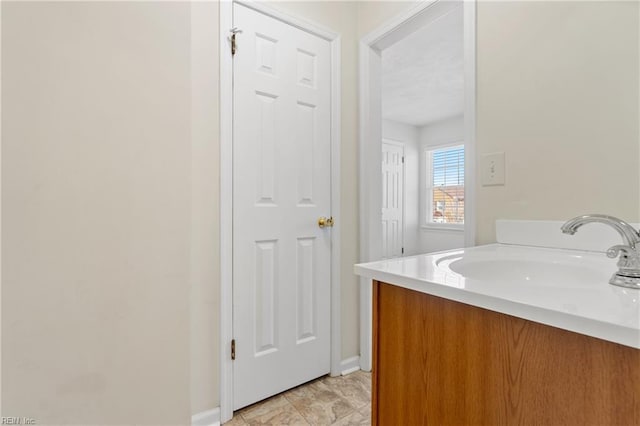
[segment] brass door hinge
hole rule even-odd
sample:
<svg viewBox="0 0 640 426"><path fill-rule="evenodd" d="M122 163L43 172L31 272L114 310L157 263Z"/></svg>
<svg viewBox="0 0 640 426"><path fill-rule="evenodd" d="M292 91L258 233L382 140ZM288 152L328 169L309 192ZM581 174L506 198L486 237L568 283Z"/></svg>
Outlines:
<svg viewBox="0 0 640 426"><path fill-rule="evenodd" d="M234 360L236 359L236 343L235 339L232 339L231 344L231 359Z"/></svg>
<svg viewBox="0 0 640 426"><path fill-rule="evenodd" d="M236 35L243 32L240 30L236 27L235 27L230 30L231 34L230 40L231 44L231 50L232 56L235 55L237 48Z"/></svg>

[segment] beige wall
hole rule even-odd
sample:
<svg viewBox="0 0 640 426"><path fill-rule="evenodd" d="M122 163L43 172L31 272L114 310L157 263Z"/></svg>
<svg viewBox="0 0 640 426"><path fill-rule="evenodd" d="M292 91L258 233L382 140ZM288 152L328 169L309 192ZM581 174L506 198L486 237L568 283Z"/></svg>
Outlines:
<svg viewBox="0 0 640 426"><path fill-rule="evenodd" d="M358 1L357 19L358 35L358 40L379 27L379 26L416 5L418 1Z"/></svg>
<svg viewBox="0 0 640 426"><path fill-rule="evenodd" d="M187 424L190 416L189 378L190 172L190 5L185 3L132 3L116 2L20 3L2 2L2 371L2 416L31 416L40 424Z"/></svg>
<svg viewBox="0 0 640 426"><path fill-rule="evenodd" d="M639 177L638 96L640 71L638 67L638 2L481 2L478 7L477 120L477 154L504 151L506 155L506 185L502 187L477 187L477 226L479 244L494 241L494 224L496 219L539 219L562 220L581 214L598 212L612 214L631 222L639 221Z"/></svg>
<svg viewBox="0 0 640 426"><path fill-rule="evenodd" d="M190 354L191 386L191 414L199 413L219 406L219 283L220 263L219 240L219 86L218 32L219 10L216 2L193 2L191 8L191 181L191 338Z"/></svg>

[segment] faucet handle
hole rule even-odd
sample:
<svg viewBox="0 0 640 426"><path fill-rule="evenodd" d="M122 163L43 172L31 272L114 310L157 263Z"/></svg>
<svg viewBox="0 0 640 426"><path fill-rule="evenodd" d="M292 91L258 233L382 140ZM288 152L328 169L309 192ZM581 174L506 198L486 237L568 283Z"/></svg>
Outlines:
<svg viewBox="0 0 640 426"><path fill-rule="evenodd" d="M624 245L615 245L607 250L606 254L610 258L616 258L620 253L620 257L616 265L619 267L618 275L629 276L636 276L640 278L640 255L636 249L632 247Z"/></svg>
<svg viewBox="0 0 640 426"><path fill-rule="evenodd" d="M615 245L608 249L606 252L607 257L612 258L616 258L621 252L623 257L636 256L638 255L635 249L629 246L625 245Z"/></svg>

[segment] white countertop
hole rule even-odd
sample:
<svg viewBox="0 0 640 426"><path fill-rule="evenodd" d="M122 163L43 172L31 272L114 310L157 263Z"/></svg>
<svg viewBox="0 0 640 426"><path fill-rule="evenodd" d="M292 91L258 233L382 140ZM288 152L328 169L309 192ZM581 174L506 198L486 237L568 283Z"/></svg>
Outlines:
<svg viewBox="0 0 640 426"><path fill-rule="evenodd" d="M640 290L623 288L608 284L608 279L617 269L615 260L609 259L602 253L573 250L543 248L497 244L472 248L399 258L355 265L355 274L401 287L537 322L632 347L640 349Z"/></svg>

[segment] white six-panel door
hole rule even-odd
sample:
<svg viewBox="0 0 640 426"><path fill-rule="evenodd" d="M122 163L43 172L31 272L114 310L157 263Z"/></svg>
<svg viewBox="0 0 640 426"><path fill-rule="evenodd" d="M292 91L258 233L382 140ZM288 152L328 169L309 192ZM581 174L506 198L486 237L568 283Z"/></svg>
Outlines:
<svg viewBox="0 0 640 426"><path fill-rule="evenodd" d="M388 141L382 143L382 254L383 258L390 258L402 256L403 252L404 210L404 190L403 186L404 182L404 147L401 145Z"/></svg>
<svg viewBox="0 0 640 426"><path fill-rule="evenodd" d="M325 374L330 371L330 272L331 228L318 228L318 217L331 215L330 190L330 45L327 41L241 5L234 4L234 25L243 32L237 36L237 50L233 60L234 85L233 198L233 321L236 356L234 363L234 410Z"/></svg>

